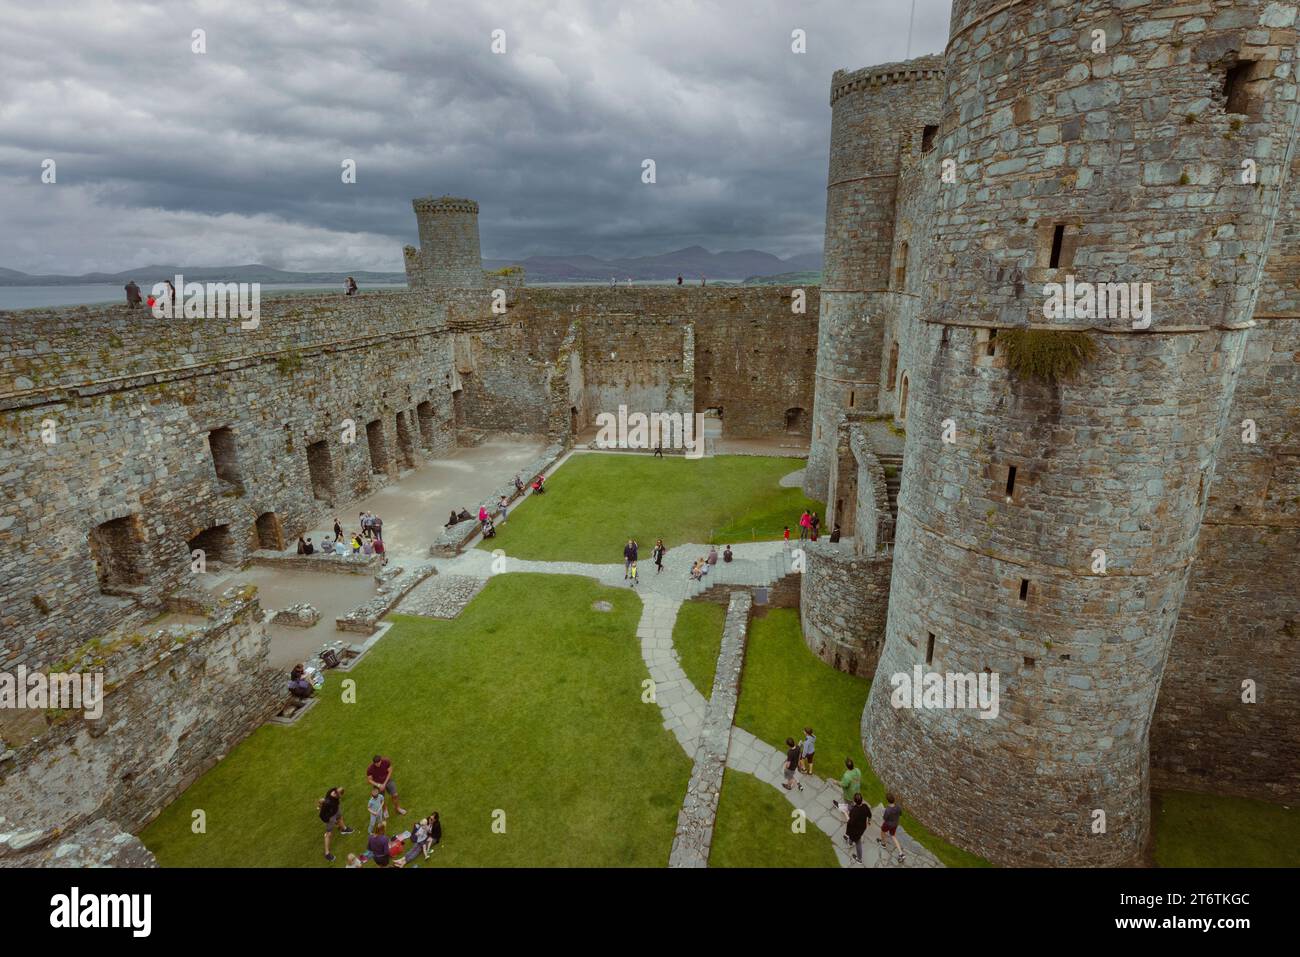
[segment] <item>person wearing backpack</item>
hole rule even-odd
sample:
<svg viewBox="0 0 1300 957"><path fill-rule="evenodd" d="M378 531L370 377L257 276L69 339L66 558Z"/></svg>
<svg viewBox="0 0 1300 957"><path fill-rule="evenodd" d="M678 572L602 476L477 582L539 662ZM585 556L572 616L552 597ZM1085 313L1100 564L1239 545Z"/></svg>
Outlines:
<svg viewBox="0 0 1300 957"><path fill-rule="evenodd" d="M345 789L341 787L334 787L329 790L325 797L317 801L318 815L325 826L324 839L325 859L332 864L336 859L330 850L331 839L333 832L337 829L341 835L349 835L355 832L346 826L341 815L341 799Z"/></svg>

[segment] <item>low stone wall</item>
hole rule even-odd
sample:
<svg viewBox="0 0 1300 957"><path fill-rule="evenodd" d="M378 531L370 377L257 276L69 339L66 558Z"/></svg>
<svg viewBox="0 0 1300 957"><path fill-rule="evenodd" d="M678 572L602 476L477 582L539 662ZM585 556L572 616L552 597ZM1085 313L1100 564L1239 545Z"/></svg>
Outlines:
<svg viewBox="0 0 1300 957"><path fill-rule="evenodd" d="M844 543L805 542L807 561L801 584L800 617L805 641L817 656L840 671L869 677L874 674L885 635L893 557L877 555L857 557Z"/></svg>
<svg viewBox="0 0 1300 957"><path fill-rule="evenodd" d="M438 573L432 563L425 563L408 572L403 567L396 567L376 577L377 593L374 598L354 609L346 615L335 620L337 630L370 635L377 629L379 620L396 606L405 595L427 578Z"/></svg>
<svg viewBox="0 0 1300 957"><path fill-rule="evenodd" d="M669 867L707 867L720 791L728 753L744 658L749 618L754 599L747 591L735 591L730 598L712 692L707 705L692 771L669 858Z"/></svg>
<svg viewBox="0 0 1300 957"><path fill-rule="evenodd" d="M337 555L316 553L311 555L299 555L260 550L251 554L248 559L253 564L299 571L326 572L361 575L377 573L382 566L382 556L358 554Z"/></svg>
<svg viewBox="0 0 1300 957"><path fill-rule="evenodd" d="M124 634L103 642L91 642L57 670L78 673L102 673L106 684L101 717L91 719L82 712L58 712L45 731L21 747L2 767L0 805L7 820L4 828L33 834L27 846L36 848L94 818L107 817L136 832L192 782L278 709L286 694L286 675L267 666L268 638L255 588L232 589L222 597L216 618L205 627L164 629L151 634Z"/></svg>

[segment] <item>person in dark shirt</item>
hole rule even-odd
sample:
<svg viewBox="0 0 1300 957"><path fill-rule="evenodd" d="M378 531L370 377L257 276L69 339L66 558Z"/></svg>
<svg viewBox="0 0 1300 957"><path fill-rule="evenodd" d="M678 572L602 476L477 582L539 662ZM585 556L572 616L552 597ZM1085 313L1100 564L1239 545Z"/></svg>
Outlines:
<svg viewBox="0 0 1300 957"><path fill-rule="evenodd" d="M124 288L126 292L127 302L128 307L133 308L138 307L142 302L142 298L140 290L135 281L131 280Z"/></svg>
<svg viewBox="0 0 1300 957"><path fill-rule="evenodd" d="M830 538L830 543L839 543L841 536L841 529L839 523L835 523Z"/></svg>
<svg viewBox="0 0 1300 957"><path fill-rule="evenodd" d="M387 867L390 863L390 842L385 832L386 828L385 823L381 822L376 825L375 831L368 840L368 849L375 864L380 867Z"/></svg>
<svg viewBox="0 0 1300 957"><path fill-rule="evenodd" d="M733 553L729 544L725 548L722 556L724 563L730 563L733 559Z"/></svg>
<svg viewBox="0 0 1300 957"><path fill-rule="evenodd" d="M859 863L863 863L862 837L871 818L871 808L864 800L861 793L854 793L853 803L849 809L849 815L845 835L846 842L854 846L853 860Z"/></svg>
<svg viewBox="0 0 1300 957"><path fill-rule="evenodd" d="M792 790L792 785L796 785L801 792L804 788L802 783L797 780L796 776L801 755L801 749L792 736L786 739L787 752L784 768L784 782L781 786L787 790Z"/></svg>
<svg viewBox="0 0 1300 957"><path fill-rule="evenodd" d="M392 772L391 761L386 757L376 754L367 770L367 779L369 784L392 798L398 815L406 815L406 810L401 806Z"/></svg>
<svg viewBox="0 0 1300 957"><path fill-rule="evenodd" d="M884 838L887 834L891 837L898 854L899 864L905 861L905 855L896 833L901 816L901 810L893 794L887 794L886 799L887 804L882 813L881 835L876 842L883 848L887 848Z"/></svg>
<svg viewBox="0 0 1300 957"><path fill-rule="evenodd" d="M325 858L328 862L334 862L335 858L330 849L331 838L334 830L338 828L340 835L350 835L354 830L346 826L341 816L341 798L345 789L339 787L330 789L322 800L318 801L318 810L320 818L325 826L324 838Z"/></svg>
<svg viewBox="0 0 1300 957"><path fill-rule="evenodd" d="M625 581L629 576L629 572L632 565L637 561L638 553L637 545L633 539L629 538L623 552L625 560Z"/></svg>

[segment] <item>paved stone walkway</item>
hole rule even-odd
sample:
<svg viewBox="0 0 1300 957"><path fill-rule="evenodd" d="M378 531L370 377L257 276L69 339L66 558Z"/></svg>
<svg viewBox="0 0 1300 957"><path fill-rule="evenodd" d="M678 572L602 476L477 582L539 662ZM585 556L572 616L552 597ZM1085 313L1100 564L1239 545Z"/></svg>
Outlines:
<svg viewBox="0 0 1300 957"><path fill-rule="evenodd" d="M741 587L770 585L791 570L791 548L778 541L733 545L734 562L717 564L701 582L690 581L688 571L694 559L707 553L708 545L686 544L670 549L665 556L665 571L657 574L648 556L651 545L641 545L646 557L638 563L640 581L636 589L644 607L636 632L666 728L672 732L688 755L696 756L709 702L683 672L671 639L680 604L711 586L732 584ZM900 828L898 835L907 857L901 865L891 846L888 853L875 844L883 809L877 805L864 839L864 865L853 864L842 838L844 822L830 807L840 794L838 782L800 775L805 790L786 791L781 787L784 753L737 726L732 728L726 767L752 775L776 788L793 806L807 811L807 821L829 836L841 866L894 867L943 867L942 863ZM621 564L533 561L507 557L495 568L496 555L471 546L460 556L434 560L440 576L465 576L485 580L495 573L531 572L589 577L610 586L628 587Z"/></svg>

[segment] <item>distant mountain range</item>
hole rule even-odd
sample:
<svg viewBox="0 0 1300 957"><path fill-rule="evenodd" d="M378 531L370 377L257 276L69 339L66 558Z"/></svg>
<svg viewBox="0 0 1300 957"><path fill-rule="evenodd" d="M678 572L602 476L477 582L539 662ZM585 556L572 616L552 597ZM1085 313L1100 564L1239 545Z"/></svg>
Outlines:
<svg viewBox="0 0 1300 957"><path fill-rule="evenodd" d="M791 273L815 273L821 270L821 252L802 254L785 259L757 250L711 252L698 245L659 255L605 260L591 256L532 256L517 260L483 260L484 269L491 270L513 265L523 265L527 282L563 282L623 280L673 280L680 275L686 280L759 278ZM343 272L302 272L281 270L259 264L207 267L154 264L112 273L99 272L76 275L35 275L0 267L0 286L47 286L89 284L123 284L134 278L143 288L179 273L194 281L212 281L334 285L342 283L350 274L363 286L368 283L405 283L405 274L367 271Z"/></svg>

